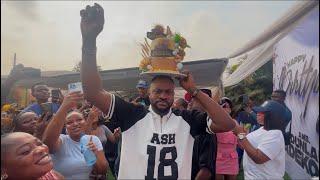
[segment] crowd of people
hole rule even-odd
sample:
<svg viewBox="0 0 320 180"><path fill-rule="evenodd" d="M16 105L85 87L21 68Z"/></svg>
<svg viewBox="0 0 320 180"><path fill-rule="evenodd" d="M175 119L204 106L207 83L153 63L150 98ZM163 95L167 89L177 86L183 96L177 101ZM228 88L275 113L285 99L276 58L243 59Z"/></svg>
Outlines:
<svg viewBox="0 0 320 180"><path fill-rule="evenodd" d="M63 96L61 103L49 102L50 92L46 84L40 83L33 86L32 92L37 101L19 111L8 109L3 110L2 113L11 114L11 123L2 123L2 154L5 158L2 162L3 172L14 179L18 177L29 177L24 172L18 173L14 171L20 164L26 166L28 162L22 163L14 160L18 155L9 155L7 147L11 142L18 149L22 145L30 140L36 143L29 151L39 150L46 155L43 160L35 158L40 162L47 160L52 167L36 178L55 177L70 179L106 178L107 168L117 177L118 176L121 150L121 127L111 128L110 121L102 111L88 102L83 100L83 93L71 93ZM243 166L246 177L254 179L260 174L264 177L282 177L284 172L284 138L282 138L284 129L291 120L290 110L284 105L285 93L281 91L274 91L272 98L259 107L246 107L248 110L233 113L233 103L229 98L225 97L218 99L212 96L210 89L199 89L207 96L214 99L227 114L233 115L234 120L237 124L236 128L223 132L212 133L209 131L194 137L191 177L193 179L236 179L243 162ZM171 107L172 111L194 111L205 113L206 111L202 104L187 92L183 98L178 98L173 102ZM89 139L92 135L91 149L97 157L97 163L92 167L86 166L84 157L81 153L79 144L81 132L87 134ZM132 97L131 102L134 106L150 109L149 88L146 81L140 80L137 85L137 95ZM116 144L115 157L108 157L106 148L114 148L107 145L107 141ZM43 112L42 103L49 103L51 107L51 112ZM241 140L236 136L243 133L247 141ZM280 118L285 111L284 120ZM1 122L8 120L2 117ZM276 170L280 173L275 176ZM252 124L247 125L248 121ZM113 128L114 132L109 129ZM78 105L82 102L82 106ZM245 152L243 157L243 149Z"/></svg>
<svg viewBox="0 0 320 180"><path fill-rule="evenodd" d="M72 92L54 97L45 83L36 83L31 89L36 101L23 109L18 109L11 106L5 105L6 99L2 93L1 130L1 179L106 179L108 170L118 179L206 179L229 180L236 179L240 169L243 169L245 179L282 179L285 172L285 145L290 134L285 131L291 119L291 113L284 103L285 97L285 91L277 90L272 93L271 98L259 106L255 106L253 101L244 95L242 99L241 109L235 112L233 108L234 104L229 97L222 97L218 94L212 94L211 89L197 89L191 73L184 78L175 79L169 76L160 75L156 76L149 82L141 80L136 84L137 94L127 101L103 89L100 77L96 67L96 38L103 28L104 20L102 7L96 4L81 11L81 29L83 41L81 79L83 86L83 92ZM88 165L82 149L82 139L87 139L86 147L96 156L93 165ZM175 80L186 92L184 98L175 98ZM6 85L6 91L12 84L12 78L8 78ZM11 75L19 73L19 69L15 68Z"/></svg>

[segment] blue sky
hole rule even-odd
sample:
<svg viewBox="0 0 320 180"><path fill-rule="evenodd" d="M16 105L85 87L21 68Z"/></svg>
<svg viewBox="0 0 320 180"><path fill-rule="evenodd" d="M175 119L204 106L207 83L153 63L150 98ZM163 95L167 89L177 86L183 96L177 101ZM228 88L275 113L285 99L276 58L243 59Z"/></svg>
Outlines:
<svg viewBox="0 0 320 180"><path fill-rule="evenodd" d="M106 21L103 32L98 36L98 64L104 69L114 69L138 66L141 57L138 42L142 42L147 32L157 23L170 26L172 31L179 32L185 36L192 48L186 51L185 61L224 57L243 45L259 34L280 17L296 2L294 1L178 1L142 1L130 2L122 1L118 2L106 1L100 1L101 6L105 9L105 17ZM13 55L16 51L18 62L30 67L39 68L44 71L53 70L70 70L81 59L81 47L80 18L79 11L88 4L93 5L94 2L82 1L30 1L26 2L18 1L1 1L1 74L7 74L12 67Z"/></svg>

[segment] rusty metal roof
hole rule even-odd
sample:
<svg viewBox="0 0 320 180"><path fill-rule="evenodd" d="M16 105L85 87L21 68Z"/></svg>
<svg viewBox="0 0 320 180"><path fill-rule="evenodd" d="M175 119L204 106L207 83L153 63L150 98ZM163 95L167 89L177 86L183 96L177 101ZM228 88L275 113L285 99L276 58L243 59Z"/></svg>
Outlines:
<svg viewBox="0 0 320 180"><path fill-rule="evenodd" d="M221 83L220 78L228 62L228 59L206 59L208 60L203 60L184 62L184 69L189 70L193 75L197 86L203 86L207 87L212 86L217 86ZM139 70L137 66L133 68L128 68L112 70L108 70L100 71L101 78L103 82L103 86L106 90L111 91L134 91L136 84L140 78L139 77ZM34 84L38 82L44 82L48 84L48 86L53 87L64 89L67 89L67 84L80 81L80 73L68 73L70 72L60 74L48 76L42 76L38 78L30 78L21 80L17 82L17 84L29 88Z"/></svg>

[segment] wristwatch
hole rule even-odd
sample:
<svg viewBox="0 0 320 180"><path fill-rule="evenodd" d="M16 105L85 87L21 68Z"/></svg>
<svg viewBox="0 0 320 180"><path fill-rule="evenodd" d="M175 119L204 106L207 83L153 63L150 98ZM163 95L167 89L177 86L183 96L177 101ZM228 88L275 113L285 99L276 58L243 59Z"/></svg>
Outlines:
<svg viewBox="0 0 320 180"><path fill-rule="evenodd" d="M242 139L246 138L246 133L239 133L237 136L239 140L244 140Z"/></svg>
<svg viewBox="0 0 320 180"><path fill-rule="evenodd" d="M192 97L192 98L196 97L196 96L199 92L200 90L196 88L194 89L192 89L190 93Z"/></svg>

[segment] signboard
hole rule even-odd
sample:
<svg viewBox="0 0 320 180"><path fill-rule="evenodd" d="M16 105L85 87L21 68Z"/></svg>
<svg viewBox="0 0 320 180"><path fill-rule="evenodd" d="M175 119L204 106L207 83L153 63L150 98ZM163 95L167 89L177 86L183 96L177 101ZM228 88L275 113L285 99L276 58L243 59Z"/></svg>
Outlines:
<svg viewBox="0 0 320 180"><path fill-rule="evenodd" d="M309 179L312 177L319 177L319 102L319 7L308 14L304 20L284 38L277 43L274 47L273 66L273 78L274 90L279 89L285 90L287 94L286 100L286 104L292 112L291 130L292 136L290 144L286 146L286 171L292 179Z"/></svg>

